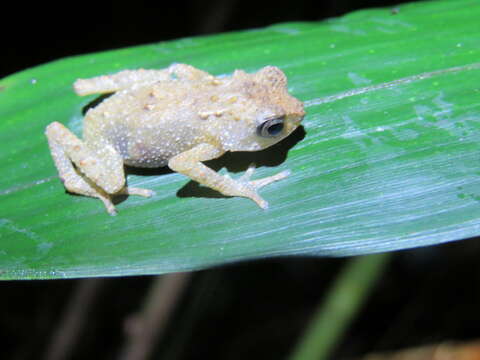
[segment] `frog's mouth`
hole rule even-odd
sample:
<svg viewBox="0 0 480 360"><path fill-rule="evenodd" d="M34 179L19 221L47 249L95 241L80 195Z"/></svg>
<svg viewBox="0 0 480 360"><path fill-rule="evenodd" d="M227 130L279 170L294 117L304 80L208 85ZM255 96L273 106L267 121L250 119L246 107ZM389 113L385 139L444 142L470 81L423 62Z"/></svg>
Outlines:
<svg viewBox="0 0 480 360"><path fill-rule="evenodd" d="M304 117L305 113L305 112L288 116L287 121L286 119L283 137L287 136L295 130L301 123Z"/></svg>
<svg viewBox="0 0 480 360"><path fill-rule="evenodd" d="M306 113L305 112L301 112L303 113L296 115L296 118L295 116L293 123L294 121L295 127L298 127L303 120Z"/></svg>

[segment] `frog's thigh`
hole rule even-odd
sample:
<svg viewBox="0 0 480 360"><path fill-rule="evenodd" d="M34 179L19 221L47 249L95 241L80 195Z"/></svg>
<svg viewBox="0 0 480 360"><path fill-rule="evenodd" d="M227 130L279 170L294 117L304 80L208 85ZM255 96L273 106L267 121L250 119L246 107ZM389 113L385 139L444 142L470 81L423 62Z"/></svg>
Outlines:
<svg viewBox="0 0 480 360"><path fill-rule="evenodd" d="M88 148L84 142L79 139L70 131L61 124L57 122L53 122L46 128L46 133L54 162L62 178L67 174L72 174L71 165L65 165L72 161L84 176L88 179L87 182L91 182L94 187L97 186L102 189L105 193L112 194L117 192L124 187L125 181L122 158L111 147L107 146L103 149L102 156L100 156Z"/></svg>

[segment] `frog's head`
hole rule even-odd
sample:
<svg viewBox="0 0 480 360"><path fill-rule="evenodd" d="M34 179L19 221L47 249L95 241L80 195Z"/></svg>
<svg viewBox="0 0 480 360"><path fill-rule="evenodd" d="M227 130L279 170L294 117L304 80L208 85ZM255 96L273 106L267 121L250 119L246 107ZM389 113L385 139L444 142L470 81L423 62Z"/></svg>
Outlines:
<svg viewBox="0 0 480 360"><path fill-rule="evenodd" d="M294 131L300 124L305 114L303 103L288 93L286 76L278 67L268 66L253 74L248 74L240 70L235 71L232 80L239 88L244 100L240 116L241 120L236 122L235 129L235 140L229 142L229 146L224 150L235 151L255 151L264 149L280 141Z"/></svg>

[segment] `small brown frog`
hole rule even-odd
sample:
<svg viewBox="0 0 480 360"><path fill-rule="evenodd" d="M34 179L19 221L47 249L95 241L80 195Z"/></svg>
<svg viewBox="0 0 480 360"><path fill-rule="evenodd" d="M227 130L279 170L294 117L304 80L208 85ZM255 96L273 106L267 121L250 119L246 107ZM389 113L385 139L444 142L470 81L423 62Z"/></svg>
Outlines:
<svg viewBox="0 0 480 360"><path fill-rule="evenodd" d="M148 197L154 194L151 190L127 187L125 183L124 164L136 167L159 167L168 165L171 169L225 195L250 198L265 210L269 204L257 194L257 189L288 176L288 171L258 180L249 180L255 168L250 167L242 177L236 180L219 174L206 166L201 162L216 158L228 151L255 151L264 149L276 143L287 136L298 127L304 115L303 103L288 94L286 76L278 67L267 66L252 75L238 69L229 77L216 77L186 64L175 64L163 70L126 70L115 74L77 80L74 84L75 92L80 95L114 93L95 107L88 110L84 119L83 140L78 138L58 121L47 125L46 131L51 153L60 177L69 192L100 198L111 215L117 214L111 198L118 194L130 194Z"/></svg>

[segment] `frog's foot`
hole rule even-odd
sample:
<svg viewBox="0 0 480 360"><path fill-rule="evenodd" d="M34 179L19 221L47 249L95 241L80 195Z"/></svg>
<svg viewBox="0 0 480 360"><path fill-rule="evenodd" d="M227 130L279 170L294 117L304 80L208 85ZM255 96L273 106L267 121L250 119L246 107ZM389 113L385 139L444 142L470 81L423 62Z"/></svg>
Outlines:
<svg viewBox="0 0 480 360"><path fill-rule="evenodd" d="M291 172L288 170L283 171L275 175L260 179L251 181L250 179L253 174L255 170L255 164L251 164L247 170L237 181L244 189L242 196L249 198L257 203L257 205L263 209L268 209L268 202L258 195L257 190L273 182L278 181L287 177Z"/></svg>
<svg viewBox="0 0 480 360"><path fill-rule="evenodd" d="M202 162L216 158L222 155L224 151L217 148L210 144L202 143L191 149L177 155L170 159L168 165L171 169L187 176L201 184L217 191L227 196L236 196L248 198L256 202L258 206L264 209L268 209L268 203L258 195L257 190L262 187L286 177L290 172L284 171L278 174L262 179L250 181L250 179L256 167L252 164L242 177L236 180L227 175L221 175L204 165Z"/></svg>
<svg viewBox="0 0 480 360"><path fill-rule="evenodd" d="M132 187L125 187L119 191L118 194L131 195L135 195L145 197L151 197L155 195L155 192L152 190L140 188Z"/></svg>

